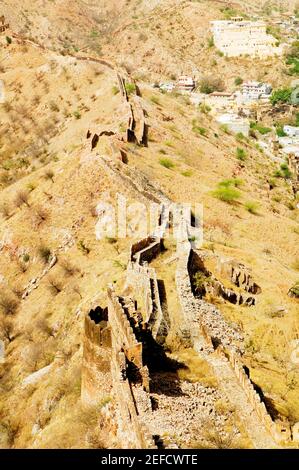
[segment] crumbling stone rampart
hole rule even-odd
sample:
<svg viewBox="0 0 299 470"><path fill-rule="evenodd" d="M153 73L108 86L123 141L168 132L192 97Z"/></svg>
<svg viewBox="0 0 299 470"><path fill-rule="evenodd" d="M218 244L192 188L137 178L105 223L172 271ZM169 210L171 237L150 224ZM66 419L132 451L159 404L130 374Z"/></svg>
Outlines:
<svg viewBox="0 0 299 470"><path fill-rule="evenodd" d="M108 324L108 311L97 306L85 315L84 324L83 354L81 396L82 402L88 404L98 404L111 394L111 375L110 371L111 353L111 330Z"/></svg>
<svg viewBox="0 0 299 470"><path fill-rule="evenodd" d="M6 23L5 17L2 15L0 18L0 33L2 33L6 31L8 28L9 30L9 25L10 24Z"/></svg>
<svg viewBox="0 0 299 470"><path fill-rule="evenodd" d="M228 360L232 368L250 403L255 411L256 415L261 423L267 430L278 444L291 440L291 434L290 429L273 421L265 405L260 396L255 389L253 384L250 379L249 375L247 375L238 355L232 351L224 352L224 348L220 347L217 350L217 354L225 360Z"/></svg>
<svg viewBox="0 0 299 470"><path fill-rule="evenodd" d="M220 259L218 263L218 269L221 275L226 277L231 280L232 283L250 293L255 295L261 293L261 288L256 284L252 278L251 274L247 268L243 265L233 260L226 260Z"/></svg>

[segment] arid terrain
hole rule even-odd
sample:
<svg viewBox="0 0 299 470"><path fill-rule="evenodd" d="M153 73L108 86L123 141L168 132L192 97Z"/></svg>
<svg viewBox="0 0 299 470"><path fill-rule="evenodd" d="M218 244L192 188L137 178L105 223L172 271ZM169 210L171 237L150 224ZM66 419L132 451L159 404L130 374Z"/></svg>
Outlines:
<svg viewBox="0 0 299 470"><path fill-rule="evenodd" d="M216 122L211 112L203 106L194 106L186 94L162 93L153 83L176 80L180 74L190 74L199 81L203 75L221 78L223 90L236 89L236 78L271 82L275 89L286 87L297 77L288 75L284 56L261 59L250 57L228 58L218 53L211 41L210 21L232 14L261 17L270 23L282 15L293 14L297 2L224 1L92 0L40 0L17 2L2 0L0 10L10 27L0 35L0 76L5 94L0 106L0 448L121 448L132 438L117 430L118 402L110 375L96 375L92 348L86 338L86 314L95 307L115 309L116 297L107 300L107 287L112 285L120 301L136 300L134 315L143 315L143 288L131 281L132 245L144 237L96 237L96 226L100 213L96 206L103 202L116 206L118 194L126 197L128 203L175 202L203 205L204 245L189 252L202 261L187 260L195 307L211 309L216 315L202 327L211 337L215 351L197 348L196 325L185 339L182 321L184 306L177 287L180 259L173 239L165 239L164 249L147 262L164 288L165 337L154 346L143 338L145 318L132 323L128 306L129 323L143 349L142 374L147 366L150 376L148 392L153 409L142 408L137 418L158 447L243 448L298 447L294 429L299 420L299 298L289 293L299 280L299 216L298 195L294 191L295 173L284 177L279 162L266 156L253 133L248 137L232 133ZM245 392L229 365L230 346L242 361L242 366L274 423L290 436L276 441ZM263 125L270 126L296 117L296 105L263 114ZM223 267L227 263L249 274L257 287L254 293L231 279ZM216 284L246 298L253 294L254 305L236 302L206 287ZM217 196L224 186L238 193L232 202ZM87 381L87 396L99 395L92 403L82 399ZM135 211L129 214L128 224L134 226ZM118 348L112 327L112 348ZM128 128L131 109L135 125ZM142 395L137 384L135 399ZM135 363L127 358L128 370ZM210 332L216 322L215 337Z"/></svg>

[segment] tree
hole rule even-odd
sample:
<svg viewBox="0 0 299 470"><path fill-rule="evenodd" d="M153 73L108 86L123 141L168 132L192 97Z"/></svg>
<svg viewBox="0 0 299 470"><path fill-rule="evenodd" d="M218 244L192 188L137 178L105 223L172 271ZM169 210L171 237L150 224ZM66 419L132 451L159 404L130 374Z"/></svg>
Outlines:
<svg viewBox="0 0 299 470"><path fill-rule="evenodd" d="M12 315L17 312L16 311L18 307L19 303L15 298L5 294L2 294L0 298L0 307L3 313L7 315Z"/></svg>
<svg viewBox="0 0 299 470"><path fill-rule="evenodd" d="M274 106L279 103L290 103L291 101L292 89L290 88L280 88L282 89L278 89L273 92L270 98L271 104Z"/></svg>

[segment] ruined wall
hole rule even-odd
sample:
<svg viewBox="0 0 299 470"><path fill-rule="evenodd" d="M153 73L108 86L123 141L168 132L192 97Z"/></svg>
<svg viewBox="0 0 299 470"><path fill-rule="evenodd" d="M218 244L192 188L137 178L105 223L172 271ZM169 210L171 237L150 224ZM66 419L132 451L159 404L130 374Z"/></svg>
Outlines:
<svg viewBox="0 0 299 470"><path fill-rule="evenodd" d="M250 306L255 305L256 301L255 297L243 295L243 293L237 292L232 289L225 287L223 283L216 278L211 272L206 269L203 257L198 253L194 251L191 251L188 264L188 268L190 279L192 280L195 274L200 271L203 275L207 277L207 281L203 285L205 292L214 296L221 297L225 300L236 305L245 305ZM225 268L227 269L226 277L239 288L243 288L245 291L253 293L258 293L262 290L253 282L249 273L244 266L231 264L222 265L222 270L221 274L223 275Z"/></svg>
<svg viewBox="0 0 299 470"><path fill-rule="evenodd" d="M147 145L147 126L145 118L145 114L142 105L140 97L135 94L130 98L126 87L126 83L130 83L136 87L136 83L131 79L129 80L123 77L118 73L117 75L120 91L123 98L124 110L124 115L127 123L127 127L124 139L127 142L134 142L140 145Z"/></svg>
<svg viewBox="0 0 299 470"><path fill-rule="evenodd" d="M153 338L160 343L163 342L169 329L169 320L165 305L162 307L163 301L160 292L159 285L163 282L158 280L155 269L148 267L148 263L158 256L164 248L163 239L150 236L135 243L131 247L131 261L128 265L126 280L126 287L131 289L142 311L144 321L150 328Z"/></svg>
<svg viewBox="0 0 299 470"><path fill-rule="evenodd" d="M101 320L100 314L105 312L99 307L86 314L84 322L83 357L82 369L81 398L83 403L90 404L98 404L110 395L111 391L111 375L110 371L111 351L111 331L106 319ZM99 313L98 324L96 319L91 318L93 312L99 310L98 315Z"/></svg>
<svg viewBox="0 0 299 470"><path fill-rule="evenodd" d="M160 254L163 249L163 239L157 239L150 236L137 242L131 246L131 261L134 261L139 264L143 264L145 262L150 262L154 259Z"/></svg>
<svg viewBox="0 0 299 470"><path fill-rule="evenodd" d="M119 300L111 288L108 288L108 316L112 334L111 361L111 373L113 388L113 394L117 407L117 413L118 429L117 434L123 448L156 448L153 438L141 422L139 418L140 411L144 408L144 402L147 402L148 409L151 411L151 405L149 395L149 375L147 367L143 365L142 350L142 343L138 342L129 321L126 313ZM136 380L129 376L128 363L133 363L141 376L141 381ZM134 393L134 388L138 389L140 393Z"/></svg>
<svg viewBox="0 0 299 470"><path fill-rule="evenodd" d="M120 352L112 355L111 371L113 379L113 391L118 405L117 414L117 435L123 449L147 449L156 448L152 435L148 432L146 428L141 422L139 418L139 408L138 410L139 401L136 397L133 392L132 386L124 373L124 370L126 361L124 353ZM144 392L146 399L150 400L146 393Z"/></svg>
<svg viewBox="0 0 299 470"><path fill-rule="evenodd" d="M5 18L6 17L2 16L0 18L0 33L2 33L6 31L8 28L9 30L9 24L5 22Z"/></svg>
<svg viewBox="0 0 299 470"><path fill-rule="evenodd" d="M219 259L217 268L218 268L219 273L223 276L227 277L230 281L238 287L240 287L246 291L252 294L257 294L261 293L261 288L256 284L252 278L251 274L247 268L243 265L233 260L227 260Z"/></svg>
<svg viewBox="0 0 299 470"><path fill-rule="evenodd" d="M224 319L220 311L213 305L201 299L195 298L193 294L189 271L190 263L190 259L193 255L190 243L185 242L182 246L180 252L180 257L177 268L176 275L176 283L177 291L184 317L185 325L189 325L190 334L193 342L193 346L198 352L204 349L211 350L211 343L216 344L222 344L239 352L243 338L241 333L229 326ZM200 335L199 331L205 331L206 335Z"/></svg>
<svg viewBox="0 0 299 470"><path fill-rule="evenodd" d="M264 426L278 444L285 442L290 440L291 436L290 430L283 426L280 426L273 421L259 395L256 391L250 379L245 372L244 367L243 367L239 356L230 351L225 354L223 348L219 347L217 350L217 354L226 360L228 360L238 380L255 412L262 425Z"/></svg>

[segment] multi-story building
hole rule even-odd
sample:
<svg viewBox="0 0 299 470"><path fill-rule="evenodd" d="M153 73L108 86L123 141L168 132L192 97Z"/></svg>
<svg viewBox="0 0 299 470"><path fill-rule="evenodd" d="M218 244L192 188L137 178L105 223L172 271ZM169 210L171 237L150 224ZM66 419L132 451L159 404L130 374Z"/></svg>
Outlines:
<svg viewBox="0 0 299 470"><path fill-rule="evenodd" d="M254 81L248 81L244 83L243 83L241 87L241 92L243 96L246 100L257 100L265 98L269 98L272 92L272 88L270 84Z"/></svg>
<svg viewBox="0 0 299 470"><path fill-rule="evenodd" d="M248 55L264 57L282 54L283 49L272 35L267 34L265 21L246 21L241 17L236 17L229 20L221 20L211 22L212 29L215 47L227 56L234 57L232 56Z"/></svg>

